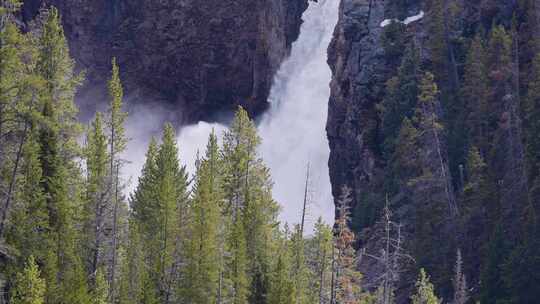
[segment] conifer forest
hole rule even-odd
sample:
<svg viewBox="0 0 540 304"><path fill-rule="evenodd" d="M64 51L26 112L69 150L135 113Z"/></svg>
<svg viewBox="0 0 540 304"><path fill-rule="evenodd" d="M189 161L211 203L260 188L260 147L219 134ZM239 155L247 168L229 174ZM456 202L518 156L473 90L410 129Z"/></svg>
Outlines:
<svg viewBox="0 0 540 304"><path fill-rule="evenodd" d="M0 304L536 304L540 303L540 1L534 0L75 0L0 0Z"/></svg>

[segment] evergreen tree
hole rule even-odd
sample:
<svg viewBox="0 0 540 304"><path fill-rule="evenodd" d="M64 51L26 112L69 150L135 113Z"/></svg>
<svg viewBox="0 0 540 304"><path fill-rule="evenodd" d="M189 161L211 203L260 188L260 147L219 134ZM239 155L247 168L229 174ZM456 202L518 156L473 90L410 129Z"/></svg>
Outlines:
<svg viewBox="0 0 540 304"><path fill-rule="evenodd" d="M425 73L420 86L420 91L413 121L404 118L398 139L398 144L393 160L393 166L394 174L399 180L400 189L406 196L403 203L409 202L415 208L407 208L406 212L415 220L411 229L414 229L414 238L412 242L414 250L414 256L420 266L431 269L436 275L437 283L450 282L444 276L445 270L451 264L441 263L441 257L449 256L452 251L452 240L455 234L455 223L458 212L448 167L446 147L443 135L442 125L439 118L440 106L438 99L438 88L431 73Z"/></svg>
<svg viewBox="0 0 540 304"><path fill-rule="evenodd" d="M165 303L170 303L178 297L177 288L183 288L178 280L179 267L186 263L187 234L186 234L188 206L187 197L188 178L184 167L180 167L174 129L171 124L166 124L163 132L162 143L156 152L155 142L150 145L145 166L138 186L132 199L135 216L139 227L144 248L144 260L148 268L147 278L143 278L145 292L142 297L149 297Z"/></svg>
<svg viewBox="0 0 540 304"><path fill-rule="evenodd" d="M392 155L395 149L396 141L402 121L405 117L410 119L414 113L414 109L417 103L418 91L418 87L420 80L420 60L417 48L414 44L409 44L407 48L398 71L397 75L389 80L386 85L387 89L387 93L381 104L382 118L382 134L384 141L384 151L388 158Z"/></svg>
<svg viewBox="0 0 540 304"><path fill-rule="evenodd" d="M132 211L132 217L134 221L134 227L136 227L142 231L149 231L157 218L157 211L154 207L154 200L156 180L156 174L157 170L156 163L156 159L158 151L158 145L156 139L152 138L149 144L141 174L138 180L137 187L132 195L130 204Z"/></svg>
<svg viewBox="0 0 540 304"><path fill-rule="evenodd" d="M290 243L292 258L292 267L291 276L295 291L292 303L300 304L303 303L308 303L308 290L309 270L306 266L305 240L303 238L300 225L295 225L291 238Z"/></svg>
<svg viewBox="0 0 540 304"><path fill-rule="evenodd" d="M222 163L220 158L217 138L213 132L209 138L204 158L200 160L198 165L191 210L192 217L190 231L190 251L188 261L189 298L192 303L214 303L217 299L217 293L219 288L220 262L219 238L222 212L221 207L223 200L222 181Z"/></svg>
<svg viewBox="0 0 540 304"><path fill-rule="evenodd" d="M349 229L350 216L351 190L347 187L343 187L341 195L338 201L338 213L335 227L336 227L334 244L337 254L335 265L336 278L335 295L336 303L343 304L360 304L365 298L360 287L361 275L357 270L357 261L355 248L353 247L355 242L355 234Z"/></svg>
<svg viewBox="0 0 540 304"><path fill-rule="evenodd" d="M38 142L40 147L39 156L42 174L41 187L46 202L49 224L49 229L45 235L49 251L45 258L43 270L47 283L46 302L51 303L70 302L85 303L89 301L84 270L81 259L77 254L78 249L75 243L79 235L74 226L74 218L76 210L81 205L80 188L80 171L74 159L77 148L76 137L79 132L79 125L75 116L77 111L73 101L75 90L81 79L73 73L73 60L70 58L66 40L64 36L58 12L55 8L51 8L47 13L41 32L39 43L39 55L37 63L37 70L45 82L45 89L42 96L43 103L42 112L43 119L40 126Z"/></svg>
<svg viewBox="0 0 540 304"><path fill-rule="evenodd" d="M488 90L487 86L488 82L486 64L486 52L484 48L484 43L481 34L477 34L471 44L467 55L467 59L465 64L464 81L462 89L462 94L465 104L464 111L466 118L466 124L469 134L468 133L470 145L477 145L484 156L487 151L488 147L486 143L488 126L486 125L487 121L488 111L487 94Z"/></svg>
<svg viewBox="0 0 540 304"><path fill-rule="evenodd" d="M525 220L523 222L523 230L519 242L513 249L503 269L502 274L505 275L504 279L505 285L508 289L510 303L518 303L531 304L537 302L540 296L540 292L537 287L540 283L540 240L538 236L540 232L540 226L538 220L538 209L531 203L526 210Z"/></svg>
<svg viewBox="0 0 540 304"><path fill-rule="evenodd" d="M275 259L275 265L273 266L273 270L270 277L270 285L268 299L268 304L286 304L295 303L295 283L292 275L294 266L290 245L291 242L290 237L290 232L288 226L286 225L283 233L279 234L277 257Z"/></svg>
<svg viewBox="0 0 540 304"><path fill-rule="evenodd" d="M119 74L119 68L114 57L112 63L112 76L108 83L110 102L108 113L109 143L109 163L110 167L109 176L110 179L108 187L110 194L110 206L112 210L112 230L111 261L109 267L109 280L111 301L113 302L116 295L115 285L116 287L117 253L119 237L119 217L123 206L121 206L122 202L119 193L120 189L120 170L122 166L122 161L118 155L124 151L128 140L125 135L125 131L124 124L128 114L122 111L123 101L123 90Z"/></svg>
<svg viewBox="0 0 540 304"><path fill-rule="evenodd" d="M148 286L142 283L145 277L146 279L147 269L144 263L144 250L141 240L138 226L131 213L129 224L127 244L125 246L125 252L121 266L119 290L118 302L121 304L140 303L145 303L143 300L143 295L147 294L147 291L143 289ZM153 303L151 300L147 303Z"/></svg>
<svg viewBox="0 0 540 304"><path fill-rule="evenodd" d="M22 273L18 274L16 279L14 288L11 292L11 299L10 303L15 304L44 304L45 286L45 281L40 276L40 272L33 256L30 256L27 264Z"/></svg>
<svg viewBox="0 0 540 304"><path fill-rule="evenodd" d="M460 199L461 203L460 207L461 213L462 230L464 235L469 236L461 241L460 247L463 251L463 255L465 259L463 266L464 273L470 274L469 278L471 282L479 279L477 268L477 261L481 260L486 254L486 243L489 239L489 235L493 228L498 218L498 207L496 203L496 197L493 196L494 188L488 175L488 168L486 163L479 150L474 146L469 149L466 170L466 176L464 188Z"/></svg>
<svg viewBox="0 0 540 304"><path fill-rule="evenodd" d="M426 273L422 268L420 274L418 280L416 284L417 291L411 298L413 304L437 304L441 303L435 294L434 287Z"/></svg>
<svg viewBox="0 0 540 304"><path fill-rule="evenodd" d="M528 182L525 171L525 153L522 140L523 139L520 112L520 99L517 91L515 66L514 60L515 56L512 51L512 38L501 25L493 29L491 33L489 48L488 64L490 80L490 102L492 118L492 145L488 162L492 171L491 175L499 184L498 191L500 196L499 201L504 232L511 245L517 239L520 222L519 219L527 205Z"/></svg>
<svg viewBox="0 0 540 304"><path fill-rule="evenodd" d="M504 283L504 272L503 267L508 256L508 246L503 234L502 225L499 223L495 228L490 240L488 251L483 267L481 277L481 290L480 299L481 303L505 303L504 301L508 300L508 290Z"/></svg>
<svg viewBox="0 0 540 304"><path fill-rule="evenodd" d="M87 145L85 150L87 171L86 202L84 213L84 226L85 244L88 248L87 261L89 265L88 270L91 275L95 275L99 267L104 266L101 260L104 253L105 234L105 217L108 212L108 201L111 189L108 186L108 179L109 173L108 169L109 155L107 151L107 138L104 133L102 115L98 112L87 136Z"/></svg>
<svg viewBox="0 0 540 304"><path fill-rule="evenodd" d="M324 223L320 216L314 226L314 237L310 239L308 245L309 250L308 261L308 266L311 268L308 287L309 303L320 303L318 304L328 303L330 299L330 273L332 246L332 229Z"/></svg>
<svg viewBox="0 0 540 304"><path fill-rule="evenodd" d="M96 274L95 285L91 295L92 295L92 299L91 304L105 304L109 303L108 300L108 285L104 275L104 273L102 269L98 269Z"/></svg>
<svg viewBox="0 0 540 304"><path fill-rule="evenodd" d="M223 143L224 177L225 211L231 219L231 225L229 239L229 247L233 252L230 257L230 269L234 269L235 276L231 278L234 286L232 289L235 295L250 295L249 303L264 303L268 287L269 253L273 232L276 226L276 220L278 209L277 203L272 199L271 192L272 185L270 179L269 171L258 156L257 149L260 142L254 123L250 120L246 111L240 108L237 112L229 130L224 135ZM246 281L251 287L252 293L248 293L245 285ZM246 266L246 278L239 271L243 270ZM248 260L243 260L244 251ZM244 240L238 239L243 236Z"/></svg>
<svg viewBox="0 0 540 304"><path fill-rule="evenodd" d="M16 194L18 179L23 160L24 147L31 131L31 127L38 117L38 97L43 89L43 80L35 74L36 62L36 43L28 34L24 36L18 28L13 15L17 10L20 2L16 1L5 1L0 5L4 10L1 14L0 45L0 237L4 235L5 227L8 222L9 213L12 209Z"/></svg>

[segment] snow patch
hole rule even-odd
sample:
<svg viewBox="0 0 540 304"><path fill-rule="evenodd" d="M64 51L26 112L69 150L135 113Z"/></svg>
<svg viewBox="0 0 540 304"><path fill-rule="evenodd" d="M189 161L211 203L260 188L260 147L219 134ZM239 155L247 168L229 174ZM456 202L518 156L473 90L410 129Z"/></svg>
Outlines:
<svg viewBox="0 0 540 304"><path fill-rule="evenodd" d="M397 23L401 23L407 25L411 23L415 22L421 19L426 15L422 9L417 15L411 16L402 21L398 19L387 19L383 20L380 24L381 27L385 27L395 22Z"/></svg>
<svg viewBox="0 0 540 304"><path fill-rule="evenodd" d="M413 22L415 22L423 18L424 16L424 11L420 11L419 14L412 16L411 16L407 18L402 22L406 25L407 25Z"/></svg>

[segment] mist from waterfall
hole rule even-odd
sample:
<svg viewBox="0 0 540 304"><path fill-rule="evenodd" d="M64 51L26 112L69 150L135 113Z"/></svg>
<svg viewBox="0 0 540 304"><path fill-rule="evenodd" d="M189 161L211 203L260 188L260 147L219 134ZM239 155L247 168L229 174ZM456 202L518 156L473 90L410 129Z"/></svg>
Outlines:
<svg viewBox="0 0 540 304"><path fill-rule="evenodd" d="M273 195L283 208L279 219L290 224L299 223L303 203L307 164L310 163L311 179L310 185L311 203L307 217L306 231L311 231L316 220L320 215L328 224L334 221L334 207L331 192L328 168L329 149L325 129L330 88L331 72L327 64L327 51L338 16L339 0L320 0L316 2L312 1L303 16L303 22L298 40L293 44L290 57L285 60L275 77L269 100L271 106L269 110L260 120L258 126L262 142L260 149L261 156L270 169L274 184ZM183 127L179 132L178 141L181 162L193 175L197 153L204 153L210 132L214 130L219 139L227 128L224 124L201 122L197 124ZM132 178L127 190L131 192L144 162L144 155L150 136L142 136L140 125L141 120L145 125L161 126L163 122L148 116L146 111L135 111L141 115L135 115L129 118L135 128L130 128L128 123L128 130L139 130L130 136L136 140L131 142L128 148L128 158L137 159L126 167L126 175ZM153 136L160 136L153 128L151 132ZM147 111L153 112L154 108Z"/></svg>
<svg viewBox="0 0 540 304"><path fill-rule="evenodd" d="M327 63L327 51L338 16L339 0L321 0L317 2L311 2L303 17L304 21L299 38L293 45L291 55L283 64L276 76L270 95L271 108L264 116L259 126L259 133L263 140L261 152L263 158L270 168L275 183L274 190L274 197L283 207L282 220L292 223L299 223L302 208L307 167L310 163L311 186L311 205L308 209L307 231L311 230L319 215L328 223L332 223L334 218L334 208L328 170L329 147L325 130L330 92L331 71Z"/></svg>

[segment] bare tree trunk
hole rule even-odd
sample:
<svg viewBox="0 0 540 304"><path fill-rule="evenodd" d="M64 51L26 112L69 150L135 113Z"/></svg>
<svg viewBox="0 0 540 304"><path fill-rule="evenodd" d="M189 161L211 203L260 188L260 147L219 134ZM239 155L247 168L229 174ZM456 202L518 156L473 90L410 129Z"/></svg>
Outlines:
<svg viewBox="0 0 540 304"><path fill-rule="evenodd" d="M308 196L310 177L310 164L308 161L307 168L305 184L303 204L303 210L302 212L301 223L300 238L303 238L304 229L305 223L305 219L306 211L308 200Z"/></svg>
<svg viewBox="0 0 540 304"><path fill-rule="evenodd" d="M30 127L30 123L29 118L24 117L24 126L23 133L20 139L19 145L17 151L15 163L14 167L12 171L11 178L4 205L1 211L0 228L0 240L3 236L5 223L10 206L14 190L15 189L16 179L22 156L24 145L26 141L29 127ZM29 106L29 112L33 111L33 107L35 100L35 94L33 94L31 102Z"/></svg>
<svg viewBox="0 0 540 304"><path fill-rule="evenodd" d="M450 177L447 172L442 153L441 147L441 143L437 129L437 123L435 120L435 109L431 103L430 105L431 109L429 109L430 113L430 118L431 128L433 129L433 133L435 141L437 154L439 159L439 163L441 172L441 176L443 179L444 184L445 192L448 202L450 215L450 219L454 219L459 213L452 190L451 181Z"/></svg>
<svg viewBox="0 0 540 304"><path fill-rule="evenodd" d="M119 197L119 175L118 177L119 171L119 164L116 165L115 188L114 202L113 223L112 248L112 261L111 266L110 291L111 303L115 303L115 274L116 270L117 246L117 228Z"/></svg>
<svg viewBox="0 0 540 304"><path fill-rule="evenodd" d="M0 222L0 238L2 238L4 230L5 223L10 206L16 182L17 174L20 163L22 157L22 153L28 130L28 123L25 123L24 131L23 135L20 140L17 152L16 159L14 167L12 171L11 178L5 202L1 212L2 212Z"/></svg>
<svg viewBox="0 0 540 304"><path fill-rule="evenodd" d="M336 274L337 270L336 267L335 250L335 246L333 246L332 253L332 269L331 288L331 299L330 303L332 304L336 304Z"/></svg>
<svg viewBox="0 0 540 304"><path fill-rule="evenodd" d="M324 282L324 276L326 265L326 247L324 247L322 252L321 261L321 267L319 275L319 304L323 304L323 300Z"/></svg>

